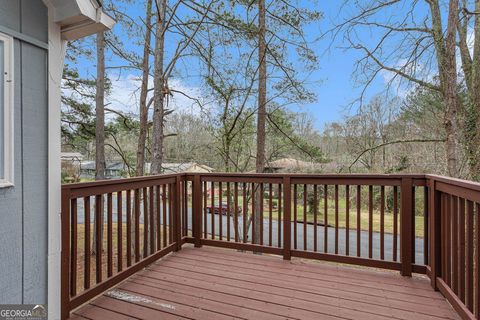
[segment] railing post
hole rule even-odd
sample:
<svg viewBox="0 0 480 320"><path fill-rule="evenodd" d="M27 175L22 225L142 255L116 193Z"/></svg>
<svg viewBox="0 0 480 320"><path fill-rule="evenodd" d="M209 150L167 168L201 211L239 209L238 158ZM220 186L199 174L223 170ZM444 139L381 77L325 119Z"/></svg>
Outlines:
<svg viewBox="0 0 480 320"><path fill-rule="evenodd" d="M174 209L175 207L174 214L174 222L175 238L176 244L175 251L179 251L181 249L182 245L182 236L181 219L180 214L181 216L181 184L183 175L177 175L176 178L175 188L174 203L175 204Z"/></svg>
<svg viewBox="0 0 480 320"><path fill-rule="evenodd" d="M291 260L291 177L287 176L283 178L283 187L284 191L283 195L284 207L283 221L284 227L283 232L284 230L283 243L283 256L284 260Z"/></svg>
<svg viewBox="0 0 480 320"><path fill-rule="evenodd" d="M202 189L200 175L194 173L193 186L193 195L192 212L193 216L192 218L194 243L195 247L201 247L202 245L201 243L202 225L201 221L202 217L201 215L202 211Z"/></svg>
<svg viewBox="0 0 480 320"><path fill-rule="evenodd" d="M412 243L413 239L412 234L414 210L413 197L413 180L409 176L401 179L401 214L400 218L401 232L401 276L411 276L412 272L412 257L414 250Z"/></svg>
<svg viewBox="0 0 480 320"><path fill-rule="evenodd" d="M70 189L62 189L61 204L61 276L61 299L61 319L63 320L69 318L70 308L70 292L69 288L70 284L70 218Z"/></svg>
<svg viewBox="0 0 480 320"><path fill-rule="evenodd" d="M436 181L433 179L429 179L428 182L430 196L429 197L430 204L428 213L430 234L429 236L430 248L430 268L431 270L430 275L431 281L431 285L434 290L438 290L436 282L437 277L441 277L441 206L441 196L440 192L436 190ZM426 235L424 235L425 240Z"/></svg>

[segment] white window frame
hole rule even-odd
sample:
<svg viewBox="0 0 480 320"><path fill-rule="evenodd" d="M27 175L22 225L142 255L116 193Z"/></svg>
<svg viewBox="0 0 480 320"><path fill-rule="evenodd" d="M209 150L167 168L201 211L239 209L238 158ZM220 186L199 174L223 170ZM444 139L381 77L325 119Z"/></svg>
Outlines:
<svg viewBox="0 0 480 320"><path fill-rule="evenodd" d="M4 143L4 148L3 152L4 156L4 176L0 178L0 188L9 187L14 186L14 42L12 37L2 33L0 33L0 39L4 44L4 60L5 82L0 85L4 85L4 109L0 111L4 113L4 132L0 132L3 137Z"/></svg>

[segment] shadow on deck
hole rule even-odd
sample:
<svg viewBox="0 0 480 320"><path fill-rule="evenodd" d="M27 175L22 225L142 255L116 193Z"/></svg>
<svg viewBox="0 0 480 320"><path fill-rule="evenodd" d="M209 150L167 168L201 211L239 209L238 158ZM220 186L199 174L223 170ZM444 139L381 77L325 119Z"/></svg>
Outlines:
<svg viewBox="0 0 480 320"><path fill-rule="evenodd" d="M441 294L432 290L429 279L423 276L403 277L396 272L384 271L299 259L287 261L278 256L258 255L211 247L194 248L186 244L179 252L175 252L159 260L71 313L71 319L233 319L363 319L367 320L384 319L461 319Z"/></svg>

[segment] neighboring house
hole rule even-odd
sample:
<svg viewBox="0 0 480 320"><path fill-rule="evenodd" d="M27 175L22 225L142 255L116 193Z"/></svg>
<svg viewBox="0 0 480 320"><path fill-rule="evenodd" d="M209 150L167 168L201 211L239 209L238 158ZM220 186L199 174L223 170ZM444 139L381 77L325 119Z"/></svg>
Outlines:
<svg viewBox="0 0 480 320"><path fill-rule="evenodd" d="M213 172L213 168L206 165L201 164L194 162L188 162L186 163L162 163L162 169L163 173L167 174L172 173L182 173L187 172L204 173L208 173ZM151 163L146 163L145 167L145 171L147 174L150 173L150 169Z"/></svg>
<svg viewBox="0 0 480 320"><path fill-rule="evenodd" d="M69 152L61 152L61 162L62 180L69 183L78 182L80 177L80 169L81 163L83 159L83 155L81 153Z"/></svg>
<svg viewBox="0 0 480 320"><path fill-rule="evenodd" d="M0 0L0 287L0 304L48 304L49 319L60 319L60 264L61 161L60 116L61 94L60 89L66 41L86 36L111 27L114 21L104 13L99 2L92 0Z"/></svg>
<svg viewBox="0 0 480 320"><path fill-rule="evenodd" d="M84 157L81 153L71 152L62 152L61 155L61 160L64 161L76 162L80 162L82 161Z"/></svg>
<svg viewBox="0 0 480 320"><path fill-rule="evenodd" d="M126 165L121 161L107 161L105 169L105 178L110 179L115 179L122 178L127 170ZM95 161L82 161L80 165L80 178L95 178L96 170L96 165Z"/></svg>
<svg viewBox="0 0 480 320"><path fill-rule="evenodd" d="M291 158L284 158L273 161L268 162L265 167L265 171L270 173L287 172L310 172L319 169L319 165L315 163L311 162L307 162Z"/></svg>

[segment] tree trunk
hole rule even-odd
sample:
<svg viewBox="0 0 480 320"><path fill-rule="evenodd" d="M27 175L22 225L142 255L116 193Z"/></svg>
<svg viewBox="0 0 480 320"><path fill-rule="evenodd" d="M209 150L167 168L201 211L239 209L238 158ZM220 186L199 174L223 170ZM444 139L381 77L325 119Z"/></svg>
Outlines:
<svg viewBox="0 0 480 320"><path fill-rule="evenodd" d="M266 156L265 158L266 132L265 133L266 114L266 82L267 78L266 57L265 28L265 0L259 0L258 4L259 14L259 32L258 36L259 46L259 76L258 99L257 130L256 170L257 173L264 173ZM260 243L260 226L263 222L262 212L263 204L261 201L263 190L259 185L255 191L255 198L256 206L254 214L255 228L254 232L255 236L255 243Z"/></svg>
<svg viewBox="0 0 480 320"><path fill-rule="evenodd" d="M458 142L458 136L457 115L458 107L457 84L456 51L456 31L458 19L458 0L450 0L449 9L447 32L445 44L445 56L444 63L441 67L444 77L443 76L444 99L446 108L444 122L446 133L446 146L447 166L448 174L453 177L459 177L458 166L458 152L457 148Z"/></svg>
<svg viewBox="0 0 480 320"><path fill-rule="evenodd" d="M158 7L159 16L156 26L156 38L154 60L154 105L153 122L152 145L152 153L151 174L160 174L162 170L163 154L164 124L164 117L165 113L164 102L165 90L166 88L165 83L163 66L164 60L164 45L166 0L157 1L157 6L160 1L160 7Z"/></svg>
<svg viewBox="0 0 480 320"><path fill-rule="evenodd" d="M458 137L457 114L458 108L457 85L456 56L456 31L458 20L458 0L450 0L449 6L448 23L445 39L443 33L439 1L430 1L430 8L432 16L432 25L433 37L437 60L442 94L446 110L444 114L444 128L446 132L446 140L445 145L447 164L447 171L450 176L454 177L458 177Z"/></svg>
<svg viewBox="0 0 480 320"><path fill-rule="evenodd" d="M143 56L143 64L141 89L140 98L140 125L137 149L136 176L144 176L145 154L145 150L148 127L148 116L147 95L148 91L149 69L150 48L152 25L151 26L152 10L152 0L147 0L146 21L146 28L144 49Z"/></svg>
<svg viewBox="0 0 480 320"><path fill-rule="evenodd" d="M105 36L103 32L98 33L96 38L97 56L97 68L96 91L96 128L95 132L96 144L96 156L95 160L96 166L96 171L95 176L96 180L101 180L105 179L105 168L106 164L105 157L105 119L104 106L105 84L105 57L104 53L105 47ZM94 232L93 237L92 253L96 253L96 245L97 241L102 242L104 213L103 215L103 196L102 198L100 207L102 208L100 221L101 225L101 230L100 239L97 239L96 232ZM94 230L97 230L96 226L99 222L96 215L94 215Z"/></svg>
<svg viewBox="0 0 480 320"><path fill-rule="evenodd" d="M474 34L475 42L474 42L472 70L472 88L471 92L473 109L469 115L471 118L472 128L469 130L472 132L474 144L471 149L472 160L470 166L470 172L471 178L477 181L480 181L480 111L480 14L475 14ZM475 12L480 12L480 0L475 0Z"/></svg>

